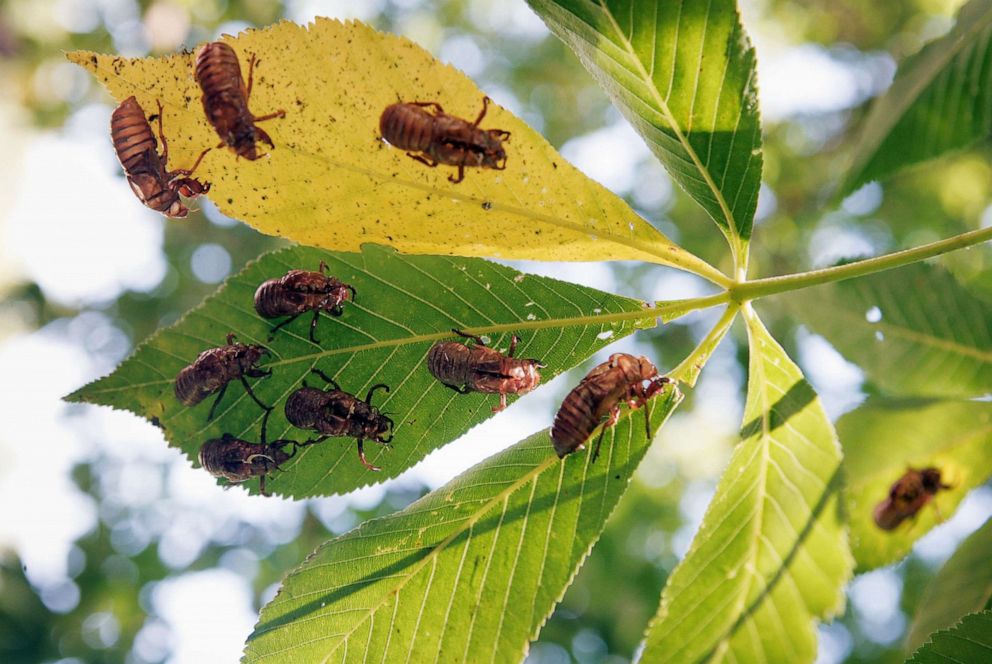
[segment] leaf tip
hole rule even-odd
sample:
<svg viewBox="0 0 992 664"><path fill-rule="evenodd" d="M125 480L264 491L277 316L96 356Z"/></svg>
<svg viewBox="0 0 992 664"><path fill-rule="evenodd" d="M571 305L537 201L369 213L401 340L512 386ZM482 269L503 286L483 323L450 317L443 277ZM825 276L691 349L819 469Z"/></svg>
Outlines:
<svg viewBox="0 0 992 664"><path fill-rule="evenodd" d="M95 52L83 50L72 51L64 52L66 59L70 62L86 69L92 72L96 72L99 62L99 56Z"/></svg>

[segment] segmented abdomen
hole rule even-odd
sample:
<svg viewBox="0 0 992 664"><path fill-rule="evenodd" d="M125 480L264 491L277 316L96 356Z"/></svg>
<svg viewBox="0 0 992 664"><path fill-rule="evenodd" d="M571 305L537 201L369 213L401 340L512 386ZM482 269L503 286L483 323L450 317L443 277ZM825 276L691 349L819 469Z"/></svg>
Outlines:
<svg viewBox="0 0 992 664"><path fill-rule="evenodd" d="M149 152L157 157L157 142L143 109L133 95L122 102L113 112L111 122L111 135L117 155L126 173L132 175L148 172L146 165Z"/></svg>
<svg viewBox="0 0 992 664"><path fill-rule="evenodd" d="M284 408L285 417L295 427L306 429L311 429L317 426L318 422L322 419L328 400L325 392L316 388L304 387L293 392L288 398Z"/></svg>
<svg viewBox="0 0 992 664"><path fill-rule="evenodd" d="M175 394L178 400L186 406L191 407L202 401L205 397L214 392L222 385L215 385L213 380L204 381L199 368L194 365L190 365L181 370L177 376L175 383Z"/></svg>
<svg viewBox="0 0 992 664"><path fill-rule="evenodd" d="M260 316L267 318L274 318L301 313L305 309L298 294L283 287L279 279L272 279L261 284L256 291L254 298L255 309Z"/></svg>
<svg viewBox="0 0 992 664"><path fill-rule="evenodd" d="M198 53L195 66L195 76L204 94L205 105L210 97L220 94L225 94L244 98L244 86L239 61L237 55L233 49L224 42L212 42L203 46Z"/></svg>
<svg viewBox="0 0 992 664"><path fill-rule="evenodd" d="M455 387L459 387L468 383L472 372L471 350L463 344L456 342L439 342L430 349L427 360L428 370L436 378L443 383Z"/></svg>
<svg viewBox="0 0 992 664"><path fill-rule="evenodd" d="M380 118L380 131L383 137L392 145L401 149L416 151L427 151L432 143L435 118L421 107L412 104L398 103L389 106L384 110Z"/></svg>
<svg viewBox="0 0 992 664"><path fill-rule="evenodd" d="M601 397L595 394L588 383L581 383L565 397L554 419L551 434L555 449L559 456L563 456L575 450L587 440L599 423L601 415L596 412L602 410Z"/></svg>

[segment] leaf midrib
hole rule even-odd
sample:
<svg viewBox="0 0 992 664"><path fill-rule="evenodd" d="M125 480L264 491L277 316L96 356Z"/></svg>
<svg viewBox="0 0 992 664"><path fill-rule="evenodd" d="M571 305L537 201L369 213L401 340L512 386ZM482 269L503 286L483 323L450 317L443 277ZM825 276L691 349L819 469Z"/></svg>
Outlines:
<svg viewBox="0 0 992 664"><path fill-rule="evenodd" d="M770 417L770 402L766 386L768 382L764 364L764 353L761 352L760 358L755 364L755 374L761 386L757 391L762 411L761 418L761 433L762 457L757 484L757 502L762 507L756 511L754 523L752 541L742 567L749 577L735 604L732 615L736 617L733 623L714 648L710 662L719 662L729 646L730 640L740 627L744 624L741 620L750 593L758 574L758 570L751 568L756 559L764 518L767 495L767 472L769 464L769 440L771 436ZM761 331L757 326L755 314L748 307L743 310L749 333L751 353L760 352L758 346L760 342L758 338Z"/></svg>
<svg viewBox="0 0 992 664"><path fill-rule="evenodd" d="M992 351L985 351L931 334L927 334L886 322L884 318L880 322L870 324L872 330L876 329L895 338L915 342L921 345L972 357L987 363L992 363ZM834 318L840 318L857 323L865 328L865 320L861 314L845 309L832 309L830 315Z"/></svg>
<svg viewBox="0 0 992 664"><path fill-rule="evenodd" d="M740 237L733 217L722 191L718 188L709 171L705 168L696 152L681 129L670 108L663 98L649 74L613 15L603 0L597 0L597 3L609 20L618 39L634 63L643 82L651 94L661 113L670 126L671 130L690 158L714 196L726 220L728 236L732 243L735 257L739 259L742 253Z"/></svg>
<svg viewBox="0 0 992 664"><path fill-rule="evenodd" d="M520 330L534 330L572 326L587 326L604 323L633 321L659 317L665 307L652 307L640 310L572 317L504 323L460 328L467 333L477 335L495 334ZM435 332L384 340L366 344L348 346L324 350L319 352L265 363L267 367L281 366L302 362L311 362L325 357L347 353L352 354L364 351L449 339L453 336L450 330ZM87 396L109 394L133 390L135 387L171 384L174 379L164 379L96 389L87 388Z"/></svg>

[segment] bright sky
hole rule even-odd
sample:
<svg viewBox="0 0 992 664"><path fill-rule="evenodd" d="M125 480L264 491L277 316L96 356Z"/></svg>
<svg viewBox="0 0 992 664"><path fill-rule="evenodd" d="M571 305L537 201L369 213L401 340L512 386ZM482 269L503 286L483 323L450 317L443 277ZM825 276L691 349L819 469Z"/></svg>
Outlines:
<svg viewBox="0 0 992 664"><path fill-rule="evenodd" d="M144 536L162 535L161 557L180 574L156 587L152 600L161 619L147 623L135 647L150 658L171 643L176 647L170 662L235 661L255 619L245 578L253 569L243 561L205 572L181 573L211 537L243 519L278 538L291 536L303 515L303 504L248 496L238 489L222 491L204 471L190 467L153 427L128 414L94 407L69 407L58 399L67 392L110 371L123 349L123 336L103 314L92 313L73 321L62 321L35 332L13 331L0 319L1 422L0 504L19 506L0 521L0 548L11 547L23 558L29 578L52 609L72 609L79 596L71 580L72 542L95 525L97 505L74 488L66 473L74 462L103 454L114 468L105 479L108 500L148 509ZM166 271L161 243L164 219L139 205L121 175L107 133L109 106L84 106L61 132L24 132L7 106L0 108L3 136L17 132L21 149L6 153L0 173L18 183L12 200L0 210L0 280L34 280L55 303L96 305L111 301L123 289L150 290ZM765 122L852 106L874 92L862 68L892 68L886 56L838 59L819 46L791 46L759 30L753 37L759 51L762 111ZM429 457L408 474L435 487L494 452L549 424L555 398L574 377L563 377ZM645 171L659 178L661 172L634 131L617 116L612 124L566 143L562 152L585 172L619 193L631 191ZM698 456L700 430L717 445L736 428L739 414L725 409L741 377L720 378L717 371L698 388L712 393L714 407L674 418L667 430L664 455L688 468ZM809 334L801 339L802 360L833 416L853 406L859 397L860 375L821 339ZM976 492L951 521L920 542L918 551L935 562L948 555L953 545L975 527L992 500L988 493ZM851 595L856 608L888 620L898 620L896 576L884 571L859 579ZM493 8L504 3L473 2L472 15L481 24L516 30L530 39L542 36L546 28L518 1L509 15ZM613 291L613 273L604 266L527 264L521 268ZM290 1L290 16L302 21L316 14L368 18L384 3ZM455 36L437 46L442 55L475 70L481 53L469 37ZM200 249L197 271L208 283L222 279L230 265L222 246ZM688 493L683 512L698 521L719 468L698 468L702 481ZM346 499L360 505L378 503L382 488L371 488L349 497L315 501L315 511L332 524ZM673 274L642 297L688 297L699 293L696 280ZM851 643L834 627L824 628L820 662L837 661ZM831 260L868 241L856 234L840 234L834 245L825 242ZM96 638L113 641L116 627L111 618L97 616L90 627ZM121 526L120 550L142 547L141 528ZM632 339L605 351L641 350ZM683 431L693 430L694 451L685 449ZM59 2L62 11L78 10L86 2ZM498 101L520 108L508 92ZM686 547L694 528L677 535ZM164 477L156 468L167 462Z"/></svg>

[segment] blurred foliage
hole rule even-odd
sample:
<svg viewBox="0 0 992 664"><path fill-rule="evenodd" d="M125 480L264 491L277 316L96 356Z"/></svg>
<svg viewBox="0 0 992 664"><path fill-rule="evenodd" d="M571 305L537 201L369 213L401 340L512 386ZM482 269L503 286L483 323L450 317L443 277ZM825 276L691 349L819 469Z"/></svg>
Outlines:
<svg viewBox="0 0 992 664"><path fill-rule="evenodd" d="M281 544L253 522L236 518L207 543L191 565L174 570L162 560L161 531L138 537L133 524L151 521L150 507L121 504L109 494L111 479L125 461L96 454L77 468L72 479L100 505L98 526L76 542L69 571L80 601L61 607L28 582L15 555L0 556L0 662L41 662L73 657L85 662L161 661L167 650L148 660L133 647L140 629L161 621L148 597L157 582L225 563L225 553L245 549L258 559L257 572L249 578L257 609L264 593L321 542L371 516L392 513L423 492L391 485L380 505L371 509L344 508L340 497L309 503L298 534ZM987 143L856 193L843 203L831 202L854 126L865 110L853 107L764 121L766 165L752 251L752 275L765 276L829 264L858 254L881 253L973 229L990 220L992 147ZM320 2L240 0L6 0L0 4L0 80L7 104L16 104L30 129L55 131L83 105L109 101L85 73L64 62L63 51L83 49L137 56L188 48L221 32L268 24L307 5L319 11ZM522 0L382 0L379 15L366 14L375 27L407 35L459 67L558 146L621 121L604 95L563 43L543 32L517 29L510 17L527 11ZM610 521L604 535L532 649L533 662L625 661L633 656L666 578L689 540L684 494L704 492L721 468L704 477L687 473L686 464L673 462L672 479L650 486L636 482ZM949 27L958 0L812 0L756 0L746 5L744 19L749 31L791 44L819 44L832 60L868 79L872 90L885 84L884 76L865 66L865 58L885 52L897 61ZM166 224L163 251L170 267L160 286L146 293L128 292L87 311L50 302L39 285L24 281L4 285L0 316L13 315L24 329L38 329L96 310L108 316L134 345L199 301L216 287L198 280L191 268L191 253L203 243L219 243L231 254L233 270L278 243L241 225L230 226L199 213L182 223ZM619 192L645 217L688 250L723 269L731 267L723 239L698 206L677 190L645 151L629 190ZM870 621L853 607L829 629L844 644L838 652L850 662L902 662L901 635L878 642ZM704 332L696 316L637 335L666 368L674 366ZM665 268L617 264L615 292L640 298L685 286ZM992 302L992 251L983 246L942 260L959 280L985 287ZM901 613L910 619L934 569L913 555L893 569L902 581ZM798 358L795 323L772 302L758 305L766 324L792 356ZM747 348L725 343L731 383L742 391ZM184 506L164 495L151 504L169 519ZM112 641L100 630L99 617L110 613L120 629ZM688 416L705 406L691 393L679 416ZM646 463L667 452L674 441L662 440ZM710 379L705 373L695 395L703 394ZM759 64L765 46L757 40Z"/></svg>

